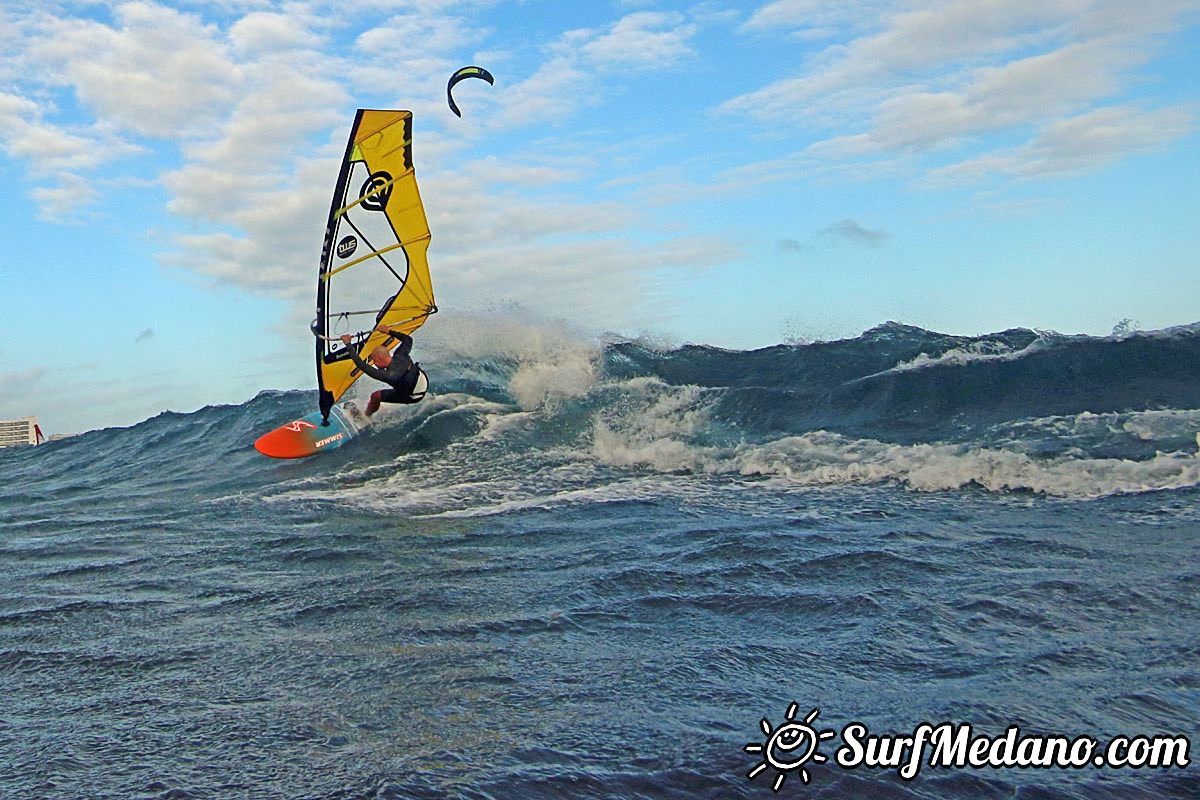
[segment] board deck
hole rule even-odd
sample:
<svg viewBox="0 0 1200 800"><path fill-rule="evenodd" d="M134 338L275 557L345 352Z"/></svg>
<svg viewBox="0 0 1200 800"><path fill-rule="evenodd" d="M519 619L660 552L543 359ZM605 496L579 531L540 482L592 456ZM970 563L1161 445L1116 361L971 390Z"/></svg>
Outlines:
<svg viewBox="0 0 1200 800"><path fill-rule="evenodd" d="M270 457L284 459L304 458L339 447L358 435L361 425L355 422L356 410L334 405L329 416L328 424L322 424L322 417L319 411L284 425L258 438L254 445L259 452Z"/></svg>

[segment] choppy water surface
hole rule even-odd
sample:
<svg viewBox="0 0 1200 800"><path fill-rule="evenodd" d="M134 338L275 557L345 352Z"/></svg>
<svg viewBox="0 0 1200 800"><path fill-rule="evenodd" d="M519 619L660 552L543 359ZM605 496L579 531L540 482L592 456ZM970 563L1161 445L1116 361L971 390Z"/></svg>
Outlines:
<svg viewBox="0 0 1200 800"><path fill-rule="evenodd" d="M439 392L417 407L391 410L350 446L307 462L268 462L250 448L256 435L312 408L312 393L266 393L243 405L158 416L139 425L0 454L0 796L7 798L337 798L1198 797L1195 769L925 769L911 782L884 768L845 769L833 761L838 736L819 746L830 760L790 772L776 796L777 769L746 777L761 757L744 751L797 704L797 721L819 707L815 730L862 722L874 733L909 735L920 722L970 724L977 733L1000 737L1011 724L1031 735L1178 735L1198 741L1200 713L1200 499L1198 338L1192 328L1111 339L1053 338L1019 330L968 340L886 325L856 340L743 353L697 348L660 352L628 343L598 351L557 341L481 354L446 352L424 362Z"/></svg>

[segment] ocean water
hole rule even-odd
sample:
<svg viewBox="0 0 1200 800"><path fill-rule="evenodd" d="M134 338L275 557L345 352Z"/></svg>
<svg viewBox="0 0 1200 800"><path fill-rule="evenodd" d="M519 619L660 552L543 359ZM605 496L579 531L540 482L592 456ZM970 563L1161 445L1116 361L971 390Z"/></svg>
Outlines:
<svg viewBox="0 0 1200 800"><path fill-rule="evenodd" d="M918 724L970 726L971 736L1076 737L1181 737L1200 747L1200 325L1097 339L1018 330L965 339L888 323L851 340L735 352L703 347L659 349L630 341L590 347L555 331L513 324L417 345L434 390L420 406L387 408L355 443L305 462L272 462L252 450L257 435L315 408L315 393L266 391L242 405L201 408L0 455L0 798L1167 798L1200 797L1199 766L926 766L906 781L895 764L844 766L835 757L854 721L878 735L911 736ZM776 736L789 723L810 729L818 756L802 760Z"/></svg>

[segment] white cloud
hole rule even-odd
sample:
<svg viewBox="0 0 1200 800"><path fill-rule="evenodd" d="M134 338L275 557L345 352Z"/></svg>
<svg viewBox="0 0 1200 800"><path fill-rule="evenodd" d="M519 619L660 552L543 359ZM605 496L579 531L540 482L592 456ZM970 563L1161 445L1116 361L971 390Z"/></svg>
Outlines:
<svg viewBox="0 0 1200 800"><path fill-rule="evenodd" d="M808 156L849 160L942 151L941 160L954 159L963 145L988 146L987 138L996 134L1028 136L1028 148L1010 148L1001 155L973 157L961 173L972 172L1025 155L1036 160L1025 173L1039 173L1038 165L1061 160L1037 156L1046 146L1038 143L1068 116L1087 122L1089 108L1121 97L1137 79L1134 71L1150 60L1157 41L1149 37L1178 27L1197 3L1167 0L1133 20L1125 5L1109 0L1045 0L1036 4L1018 0L952 0L914 9L896 3L885 13L877 13L875 29L815 52L801 72L725 102L718 110L802 131L809 137ZM763 7L742 29L756 31L803 26L812 17L830 14L830 6L814 0L786 0ZM1160 112L1174 121L1167 129L1178 135L1182 109L1164 109L1135 124L1128 109L1121 127L1129 131L1144 130ZM1129 136L1109 138L1110 143L1127 142L1132 153L1140 150L1143 137L1131 132Z"/></svg>
<svg viewBox="0 0 1200 800"><path fill-rule="evenodd" d="M406 13L393 16L384 23L362 32L356 37L355 48L361 54L378 58L385 53L392 54L403 63L411 54L420 60L435 55L450 54L461 48L464 42L477 41L482 33L474 29L461 17L428 12L423 13Z"/></svg>
<svg viewBox="0 0 1200 800"><path fill-rule="evenodd" d="M690 42L700 28L680 13L632 12L603 28L569 30L547 46L545 61L525 79L510 83L498 80L493 103L499 110L492 116L491 129L501 130L541 123L558 123L578 110L603 101L606 79L615 74L637 75L648 72L673 70L697 55Z"/></svg>
<svg viewBox="0 0 1200 800"><path fill-rule="evenodd" d="M39 37L29 45L29 59L42 66L44 79L51 86L69 86L81 103L106 124L143 136L167 138L200 130L215 121L242 89L243 76L231 57L218 29L195 16L149 2L132 2L115 7L116 27L87 19L47 20Z"/></svg>
<svg viewBox="0 0 1200 800"><path fill-rule="evenodd" d="M986 67L963 74L963 86L953 91L897 90L891 97L876 104L873 128L861 134L827 141L824 146L826 153L842 149L848 153L889 152L921 152L957 144L967 137L1012 127L1043 124L1049 119L1083 108L1089 103L1115 93L1119 88L1118 68L1145 60L1143 55L1129 50L1113 54L1105 43L1093 42L1065 47L1051 53L1018 60L999 67Z"/></svg>
<svg viewBox="0 0 1200 800"><path fill-rule="evenodd" d="M182 10L145 0L111 6L111 16L56 18L51 12L23 23L30 34L12 58L37 67L0 100L0 143L44 178L33 197L46 208L76 209L128 172L117 160L140 149L171 153L155 179L167 195L166 210L183 224L159 259L169 267L218 283L294 300L297 318L311 314L313 273L350 111L362 96L420 109L429 104L416 165L434 231L432 251L439 294L465 305L534 297L578 311L580 318L608 328L635 317L639 302L653 291L663 271L709 266L734 256L731 247L714 238L650 235L628 239L642 221L618 201L582 197L570 188L604 174L593 149L556 158L533 150L501 159L463 160L457 152L466 137L563 117L593 101L611 75L675 69L696 55L692 43L699 25L682 14L635 10L595 29L568 32L543 48L541 64L498 53L527 71L498 76L497 87L480 86L466 111L479 127L458 126L450 136L437 135L435 110L445 116L444 79L460 62L464 45L482 43L488 35L470 12L478 2L359 2L356 13L370 25L356 31L344 9L296 2L285 9L253 2L191 5ZM380 60L380 53L404 53L400 59ZM64 101L60 106L44 103L51 95Z"/></svg>
<svg viewBox="0 0 1200 800"><path fill-rule="evenodd" d="M352 49L343 60L345 77L355 87L387 97L388 101L422 114L432 110L445 108L444 93L445 82L452 70L464 65L464 53L485 40L489 31L477 22L477 7L482 4L460 1L401 3L388 9L394 13L382 22L357 32Z"/></svg>
<svg viewBox="0 0 1200 800"><path fill-rule="evenodd" d="M101 197L101 193L95 185L73 174L65 173L58 176L56 184L37 186L31 189L31 196L38 211L39 218L50 221L71 222L75 220L78 208L89 206Z"/></svg>
<svg viewBox="0 0 1200 800"><path fill-rule="evenodd" d="M588 61L602 68L658 69L672 66L697 54L687 42L697 33L697 26L686 22L681 13L636 12L623 17L604 33L599 35L588 33L581 36L588 40L579 44L579 50Z"/></svg>
<svg viewBox="0 0 1200 800"><path fill-rule="evenodd" d="M831 3L826 0L778 0L761 8L753 14L743 27L743 30L772 30L778 28L796 28L808 25L813 18L830 10L830 6L841 7L840 3Z"/></svg>
<svg viewBox="0 0 1200 800"><path fill-rule="evenodd" d="M321 56L322 36L316 32L329 24L294 6L288 16L254 11L231 24L227 32L197 16L140 1L115 7L112 26L90 19L59 20L47 17L25 56L42 67L45 86L68 88L96 120L87 127L68 129L45 122L42 116L55 110L14 95L0 96L0 130L7 152L29 161L30 175L51 174L59 183L34 189L33 196L44 210L78 209L99 194L87 173L140 149L135 142L168 143L178 151L183 164L158 176L169 195L167 210L193 223L193 230L175 240L181 249L161 256L166 263L255 290L293 290L299 263L311 263L311 249L320 245L296 233L322 226L332 168L314 170L303 162L314 160L315 139L323 142L343 118L348 96L337 80L338 60ZM214 230L195 230L197 224Z"/></svg>
<svg viewBox="0 0 1200 800"><path fill-rule="evenodd" d="M45 121L42 107L27 98L0 92L0 141L5 152L13 159L23 164L32 177L41 178L67 175L66 180L71 180L74 172L93 169L114 159L140 152L141 148L95 128L80 127L74 130Z"/></svg>
<svg viewBox="0 0 1200 800"><path fill-rule="evenodd" d="M741 31L754 33L793 32L805 40L830 36L847 26L855 26L878 16L878 9L885 4L879 0L777 0L757 10L741 27Z"/></svg>
<svg viewBox="0 0 1200 800"><path fill-rule="evenodd" d="M230 27L228 36L235 52L241 55L252 57L268 53L301 50L317 50L323 43L323 37L314 32L297 13L298 9L294 5L289 13L267 12L253 12L240 19Z"/></svg>
<svg viewBox="0 0 1200 800"><path fill-rule="evenodd" d="M504 129L525 126L538 123L551 123L571 115L579 108L597 102L593 76L576 64L574 59L568 56L559 56L544 62L526 79L496 88L503 98L497 102L499 109L492 119L493 128Z"/></svg>
<svg viewBox="0 0 1200 800"><path fill-rule="evenodd" d="M977 181L995 173L1023 178L1065 175L1089 171L1113 162L1129 154L1156 150L1196 130L1192 115L1175 108L1150 112L1130 107L1108 107L1049 123L1039 135L1020 148L992 152L932 171L926 180L933 185Z"/></svg>

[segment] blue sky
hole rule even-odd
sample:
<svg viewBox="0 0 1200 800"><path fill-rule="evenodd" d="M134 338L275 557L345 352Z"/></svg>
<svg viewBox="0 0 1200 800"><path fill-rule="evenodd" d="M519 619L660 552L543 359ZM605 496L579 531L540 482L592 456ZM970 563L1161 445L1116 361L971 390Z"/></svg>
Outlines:
<svg viewBox="0 0 1200 800"><path fill-rule="evenodd" d="M1127 318L1148 330L1200 320L1200 233L1195 196L1200 180L1200 0L779 0L775 2L341 0L84 3L34 1L0 7L0 176L5 181L0 417L37 415L50 433L134 423L159 412L243 401L265 388L311 388L314 277L337 164L355 107L410 108L415 113L415 162L433 233L430 255L440 313L424 331L446 341L460 324L496 310L598 337L607 333L736 348L853 336L888 319L961 335L1021 326L1102 335ZM456 89L462 120L444 104L445 80L464 63L488 67L497 84L468 81Z"/></svg>

